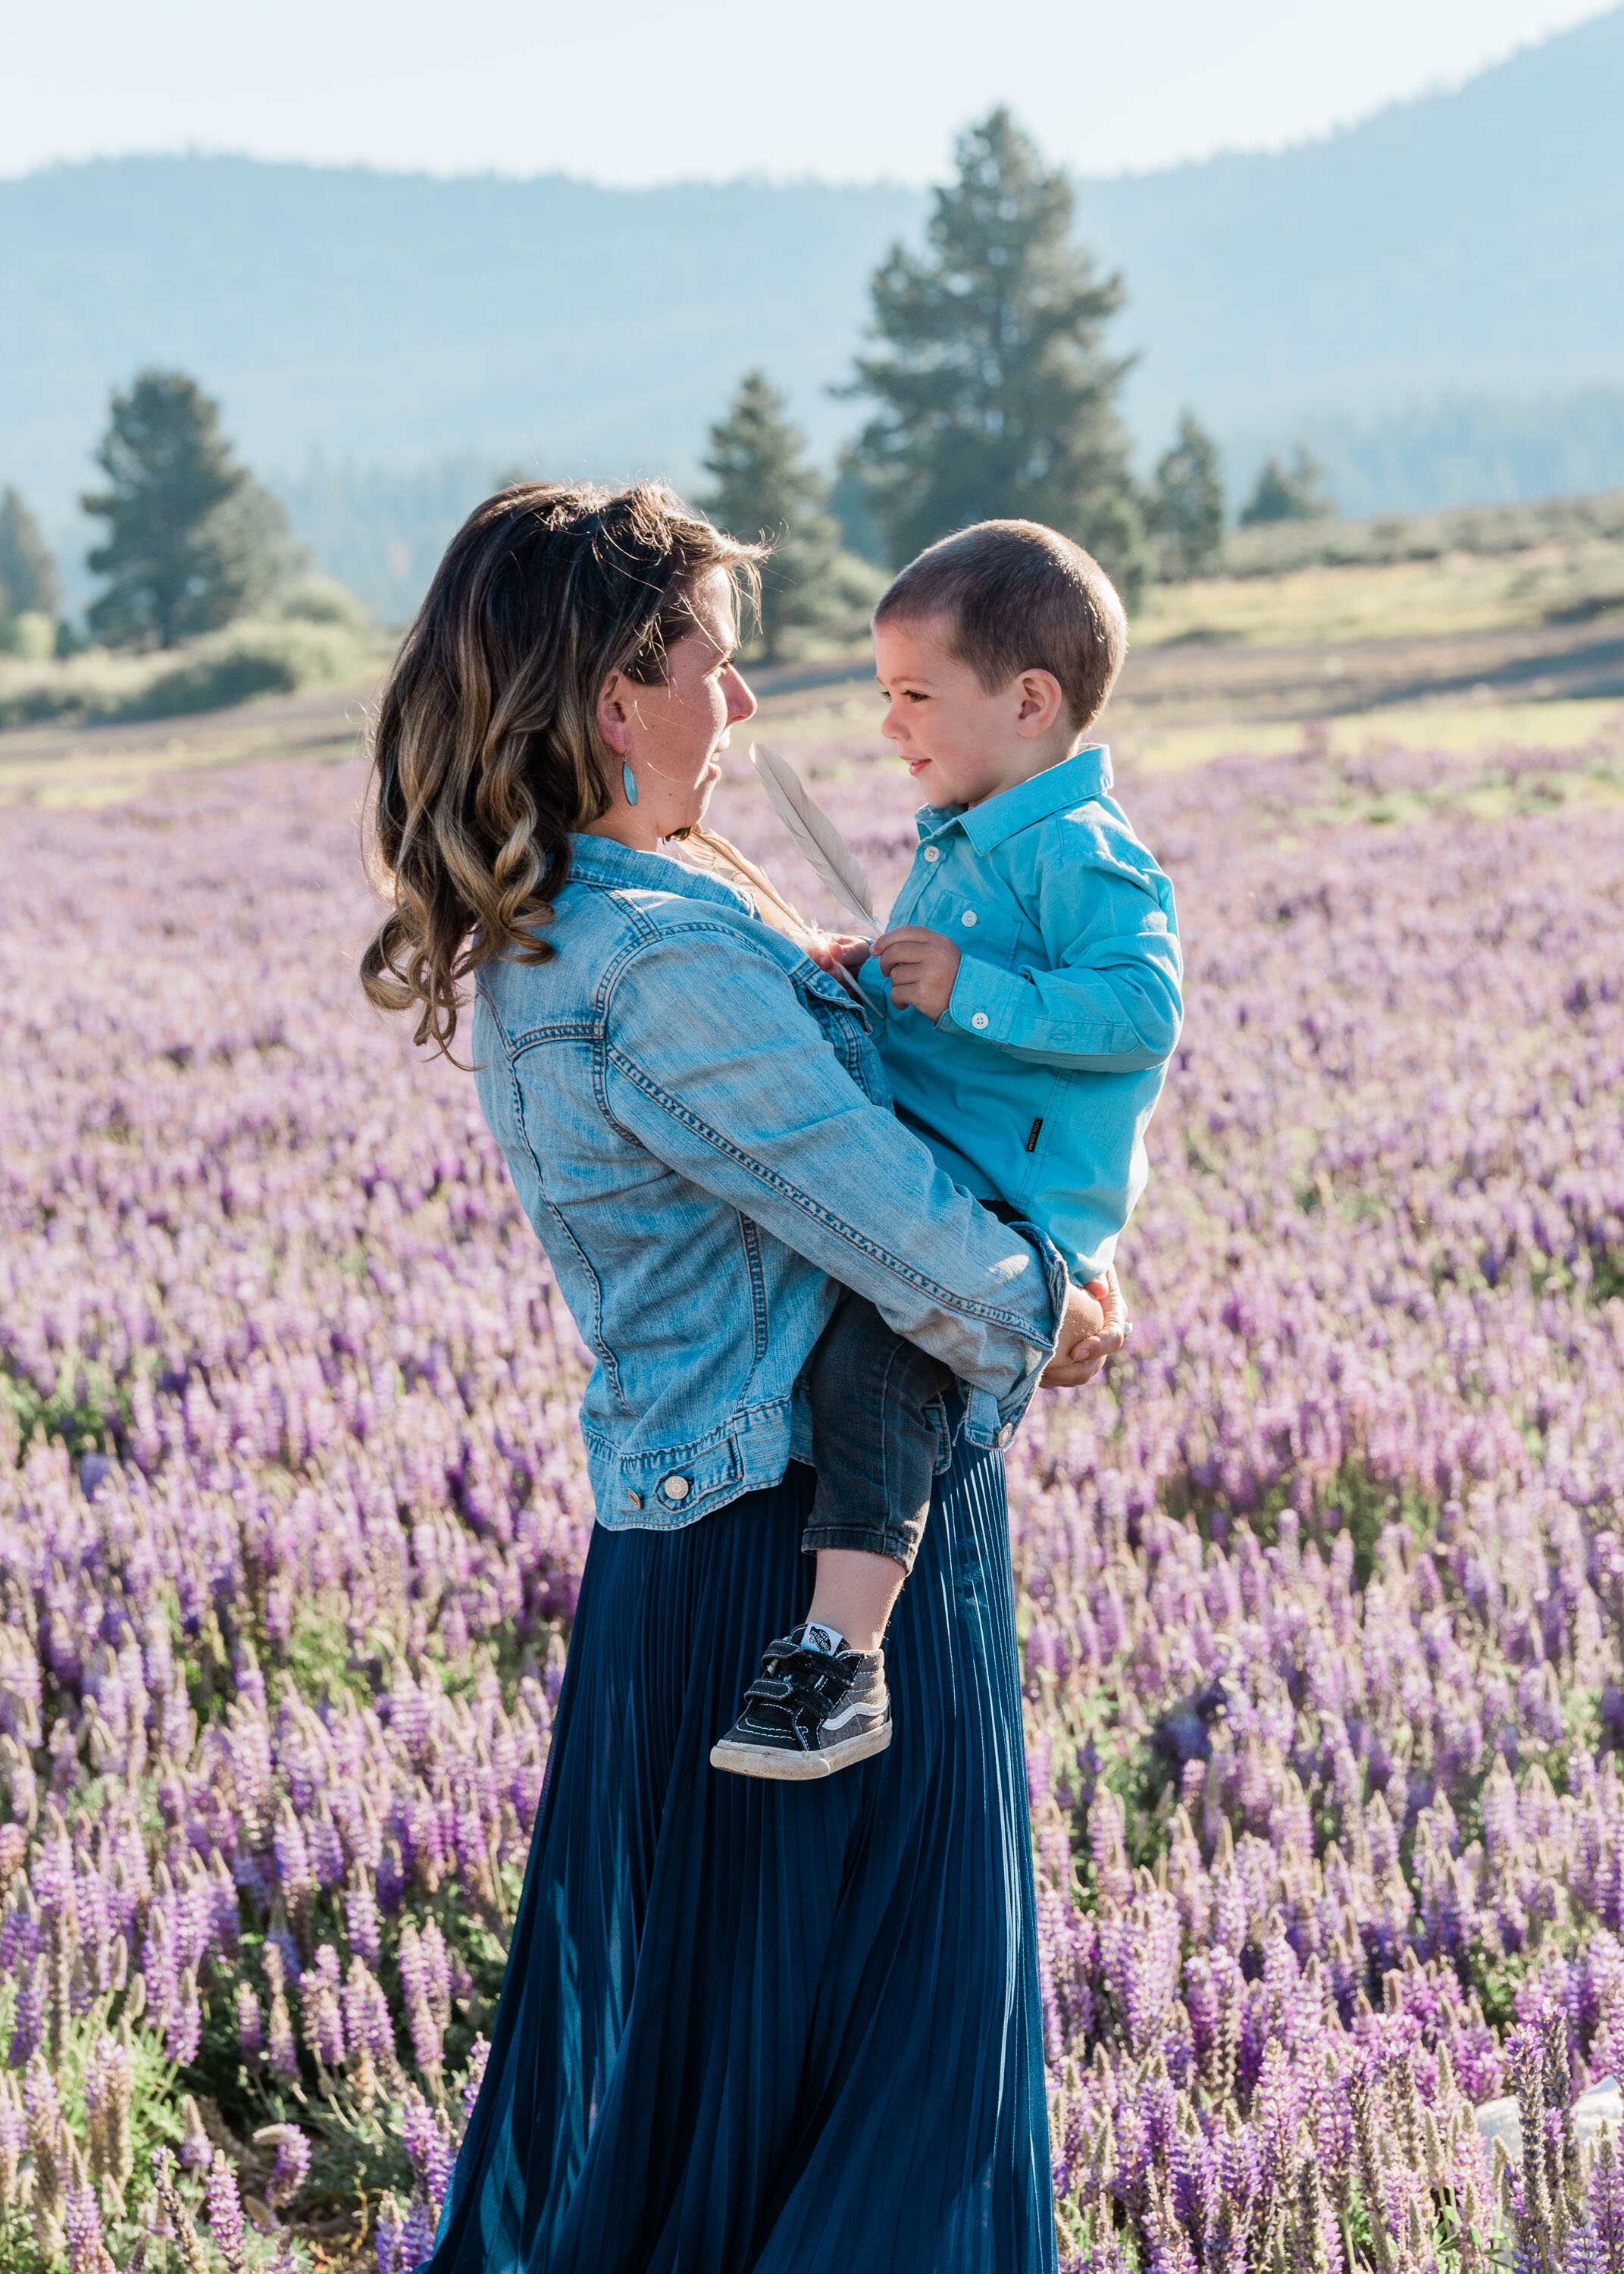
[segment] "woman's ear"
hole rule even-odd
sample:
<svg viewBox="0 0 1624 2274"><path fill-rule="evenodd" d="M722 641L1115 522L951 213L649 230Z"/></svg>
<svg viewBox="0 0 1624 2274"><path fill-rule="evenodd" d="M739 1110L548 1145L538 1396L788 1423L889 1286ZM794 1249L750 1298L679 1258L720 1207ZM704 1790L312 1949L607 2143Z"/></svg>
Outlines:
<svg viewBox="0 0 1624 2274"><path fill-rule="evenodd" d="M617 671L609 675L599 693L597 707L597 725L605 741L618 757L624 758L628 749L628 704L627 699L627 685L622 674Z"/></svg>

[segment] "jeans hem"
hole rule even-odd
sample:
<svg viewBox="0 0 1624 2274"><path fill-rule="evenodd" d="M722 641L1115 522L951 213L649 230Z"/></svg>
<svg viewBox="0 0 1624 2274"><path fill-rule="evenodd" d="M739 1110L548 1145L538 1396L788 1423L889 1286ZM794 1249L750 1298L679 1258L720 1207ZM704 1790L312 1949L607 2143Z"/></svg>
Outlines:
<svg viewBox="0 0 1624 2274"><path fill-rule="evenodd" d="M906 1574L912 1570L920 1543L918 1539L878 1526L817 1525L806 1526L801 1534L801 1552L811 1553L823 1548L852 1549L885 1556L899 1564Z"/></svg>

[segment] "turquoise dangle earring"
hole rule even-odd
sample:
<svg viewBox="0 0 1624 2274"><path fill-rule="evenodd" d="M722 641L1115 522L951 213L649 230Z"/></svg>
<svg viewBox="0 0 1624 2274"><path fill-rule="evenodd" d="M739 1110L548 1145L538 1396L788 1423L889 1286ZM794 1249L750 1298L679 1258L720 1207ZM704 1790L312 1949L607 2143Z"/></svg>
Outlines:
<svg viewBox="0 0 1624 2274"><path fill-rule="evenodd" d="M628 762L623 762L622 775L624 793L628 805L635 806L638 803L639 792L635 777Z"/></svg>

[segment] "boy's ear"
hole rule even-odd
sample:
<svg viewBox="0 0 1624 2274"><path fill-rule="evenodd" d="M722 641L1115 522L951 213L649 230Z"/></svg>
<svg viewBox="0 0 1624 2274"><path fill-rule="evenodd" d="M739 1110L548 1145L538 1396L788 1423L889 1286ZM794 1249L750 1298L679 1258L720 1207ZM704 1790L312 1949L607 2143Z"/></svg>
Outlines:
<svg viewBox="0 0 1624 2274"><path fill-rule="evenodd" d="M1049 732L1065 709L1065 697L1057 678L1047 670L1036 667L1022 672L1017 682L1018 697L1017 730L1023 738L1034 739Z"/></svg>

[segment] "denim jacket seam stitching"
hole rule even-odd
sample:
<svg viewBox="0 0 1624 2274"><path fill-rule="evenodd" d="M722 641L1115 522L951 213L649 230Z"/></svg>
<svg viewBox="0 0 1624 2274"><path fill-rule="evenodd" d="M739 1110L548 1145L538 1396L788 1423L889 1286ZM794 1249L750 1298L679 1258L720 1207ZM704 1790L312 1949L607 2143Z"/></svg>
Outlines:
<svg viewBox="0 0 1624 2274"><path fill-rule="evenodd" d="M594 1041L593 1086L598 1110L607 1125L629 1143L641 1145L642 1140L615 1116L604 1080L606 1054L613 1053L629 1067L635 1063L616 1049L608 1033L613 995L633 960L643 949L689 932L703 932L742 945L775 975L786 978L801 967L815 974L818 968L806 956L787 971L746 935L710 918L686 918L680 922L658 924L644 937L622 943L602 972L595 999L592 1033ZM859 1005L823 998L832 1010L850 1009L861 1022L840 1029L839 1046L817 1026L842 1068L870 1103L880 1103L860 1073L864 1041L873 1042ZM655 1086L653 1094L665 1103L668 1095ZM695 1127L709 1127L695 1121Z"/></svg>
<svg viewBox="0 0 1624 2274"><path fill-rule="evenodd" d="M620 1405L629 1417L634 1411L626 1394L617 1358L604 1332L602 1279L557 1203L548 1195L537 1164L537 1176L542 1199L561 1235L574 1251L592 1289L593 1310L593 1329L591 1343Z"/></svg>
<svg viewBox="0 0 1624 2274"><path fill-rule="evenodd" d="M632 1457L658 1460L682 1457L699 1458L723 1447L734 1444L739 1409L731 1409L726 1419L697 1438L665 1442L650 1447L646 1454ZM628 1457L602 1430L583 1420L581 1424L583 1438L590 1432L605 1448L623 1462Z"/></svg>
<svg viewBox="0 0 1624 2274"><path fill-rule="evenodd" d="M622 921L639 936L630 945L644 944L659 936L658 927L646 911L628 896L631 888L576 870L584 889L613 904Z"/></svg>
<svg viewBox="0 0 1624 2274"><path fill-rule="evenodd" d="M741 1211L734 1210L741 1232L751 1292L754 1318L753 1361L745 1387L752 1381L771 1348L764 1269L761 1259L759 1227Z"/></svg>
<svg viewBox="0 0 1624 2274"><path fill-rule="evenodd" d="M1009 1310L983 1304L945 1288L878 1243L872 1240L701 1118L668 1093L629 1058L605 1042L604 1061L612 1057L623 1073L673 1118L679 1119L712 1148L746 1169L762 1183L770 1186L801 1210L844 1239L846 1244L882 1264L896 1276L957 1314L1011 1328L1024 1340L1041 1345L1047 1338L1033 1330L1034 1323Z"/></svg>
<svg viewBox="0 0 1624 2274"><path fill-rule="evenodd" d="M565 1040L590 1040L594 1030L590 1020L550 1021L515 1032L508 1039L510 1057L515 1058L545 1043Z"/></svg>

